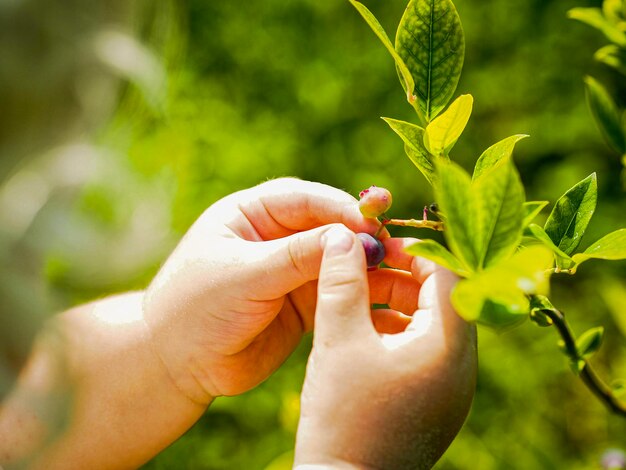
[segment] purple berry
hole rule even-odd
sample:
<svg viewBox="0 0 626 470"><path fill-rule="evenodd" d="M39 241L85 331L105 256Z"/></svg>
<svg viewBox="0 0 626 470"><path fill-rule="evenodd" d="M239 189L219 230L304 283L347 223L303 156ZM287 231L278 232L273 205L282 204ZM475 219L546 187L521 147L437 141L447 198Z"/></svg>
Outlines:
<svg viewBox="0 0 626 470"><path fill-rule="evenodd" d="M368 268L372 268L378 266L383 260L385 256L385 249L381 241L371 235L364 233L358 233L356 236L361 242L364 248L366 257L367 264Z"/></svg>
<svg viewBox="0 0 626 470"><path fill-rule="evenodd" d="M364 216L370 218L375 218L384 214L392 205L392 198L391 194L387 189L374 186L371 187L360 192L359 209Z"/></svg>

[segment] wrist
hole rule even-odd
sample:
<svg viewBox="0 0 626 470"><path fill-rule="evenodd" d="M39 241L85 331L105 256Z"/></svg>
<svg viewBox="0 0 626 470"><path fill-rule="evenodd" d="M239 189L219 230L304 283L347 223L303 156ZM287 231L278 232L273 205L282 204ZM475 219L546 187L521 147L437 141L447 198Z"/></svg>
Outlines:
<svg viewBox="0 0 626 470"><path fill-rule="evenodd" d="M142 299L142 316L145 334L145 340L152 355L161 367L168 380L185 398L198 405L208 407L219 394L215 390L209 377L204 373L206 366L200 367L194 359L193 354L189 352L190 344L186 337L176 334L170 323L172 317L169 313L170 309L165 301L152 293L150 288Z"/></svg>

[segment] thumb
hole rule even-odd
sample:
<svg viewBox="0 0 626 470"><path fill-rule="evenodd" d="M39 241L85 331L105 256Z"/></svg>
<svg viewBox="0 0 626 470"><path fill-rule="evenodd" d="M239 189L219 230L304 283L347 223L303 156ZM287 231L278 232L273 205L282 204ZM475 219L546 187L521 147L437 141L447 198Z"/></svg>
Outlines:
<svg viewBox="0 0 626 470"><path fill-rule="evenodd" d="M325 343L332 343L341 338L350 337L362 337L375 334L370 315L369 292L366 270L366 262L363 248L353 232L342 226L337 226L328 231L323 237L322 244L324 251L319 275L317 303L315 321L315 341L321 341Z"/></svg>

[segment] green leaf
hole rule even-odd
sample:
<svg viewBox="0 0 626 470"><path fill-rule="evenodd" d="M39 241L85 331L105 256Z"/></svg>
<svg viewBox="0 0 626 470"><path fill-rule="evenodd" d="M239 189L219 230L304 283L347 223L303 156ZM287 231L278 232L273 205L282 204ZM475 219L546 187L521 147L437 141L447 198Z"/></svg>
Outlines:
<svg viewBox="0 0 626 470"><path fill-rule="evenodd" d="M617 260L626 259L626 229L620 229L605 236L591 245L582 253L575 254L573 257L574 262L579 264L589 259Z"/></svg>
<svg viewBox="0 0 626 470"><path fill-rule="evenodd" d="M594 55L594 59L615 69L625 76L626 74L626 49L610 44L599 49Z"/></svg>
<svg viewBox="0 0 626 470"><path fill-rule="evenodd" d="M605 17L612 23L617 25L621 21L626 20L624 16L626 13L626 4L621 0L604 0L602 6L602 11Z"/></svg>
<svg viewBox="0 0 626 470"><path fill-rule="evenodd" d="M435 197L440 209L446 216L446 229L444 233L446 241L452 252L461 262L464 268L471 272L479 269L481 256L481 240L478 234L478 211L479 205L474 196L469 175L458 165L450 161L440 160L436 165L436 177L434 185Z"/></svg>
<svg viewBox="0 0 626 470"><path fill-rule="evenodd" d="M595 210L597 199L597 175L593 173L567 191L556 203L544 227L545 231L557 247L568 255L572 254L578 246Z"/></svg>
<svg viewBox="0 0 626 470"><path fill-rule="evenodd" d="M376 35L379 38L394 60L398 71L401 78L401 82L407 95L407 100L411 103L415 103L415 97L413 96L415 85L412 75L404 61L394 47L385 31L371 11L361 3L355 0L349 0L365 20Z"/></svg>
<svg viewBox="0 0 626 470"><path fill-rule="evenodd" d="M549 250L542 246L538 245L518 251L514 256L467 279L459 281L452 293L451 299L454 307L463 318L469 321L475 321L500 330L516 324L525 319L530 310L528 295L547 294L549 287L548 277L545 273L546 269L552 262L552 256Z"/></svg>
<svg viewBox="0 0 626 470"><path fill-rule="evenodd" d="M533 295L530 299L530 319L536 324L541 327L553 326L553 321L546 313L546 311L557 311L548 298L542 295Z"/></svg>
<svg viewBox="0 0 626 470"><path fill-rule="evenodd" d="M424 144L431 154L438 156L447 155L462 133L466 126L472 112L473 98L470 94L460 96L449 106L447 110L429 123L424 136Z"/></svg>
<svg viewBox="0 0 626 470"><path fill-rule="evenodd" d="M409 158L425 177L432 185L435 171L432 161L432 157L428 151L424 146L424 129L414 124L403 121L383 117L382 119L387 123L396 134L398 134L405 144L405 152Z"/></svg>
<svg viewBox="0 0 626 470"><path fill-rule="evenodd" d="M568 17L582 22L591 26L600 31L612 42L621 47L626 47L626 34L617 27L617 26L606 19L599 8L574 8L568 11Z"/></svg>
<svg viewBox="0 0 626 470"><path fill-rule="evenodd" d="M511 256L518 246L522 236L524 212L523 204L525 199L524 189L517 171L511 160L506 159L472 183L472 188L475 202L478 206L478 214L476 228L476 235L479 239L479 267L489 267L501 259ZM447 226L448 230L451 222L448 222Z"/></svg>
<svg viewBox="0 0 626 470"><path fill-rule="evenodd" d="M557 246L556 246L552 240L547 234L543 228L536 224L529 224L528 229L534 238L542 243L554 253L557 267L567 269L575 263L570 256L564 252Z"/></svg>
<svg viewBox="0 0 626 470"><path fill-rule="evenodd" d="M408 254L429 259L462 277L466 277L470 274L463 266L463 265L453 254L440 244L433 240L422 240L412 245L405 249Z"/></svg>
<svg viewBox="0 0 626 470"><path fill-rule="evenodd" d="M525 213L523 224L524 227L528 226L544 208L548 205L549 201L528 201L523 204Z"/></svg>
<svg viewBox="0 0 626 470"><path fill-rule="evenodd" d="M596 327L588 330L579 337L576 341L576 347L580 358L586 358L591 356L601 347L604 331L604 327Z"/></svg>
<svg viewBox="0 0 626 470"><path fill-rule="evenodd" d="M413 76L418 105L428 123L448 104L454 93L462 70L465 48L465 40L460 20L455 7L451 0L411 0L402 17L396 34L395 47L398 53L405 63Z"/></svg>
<svg viewBox="0 0 626 470"><path fill-rule="evenodd" d="M588 76L585 79L587 101L596 122L600 130L611 147L621 154L626 153L626 137L620 121L620 116L616 105L612 98L603 86L592 77Z"/></svg>
<svg viewBox="0 0 626 470"><path fill-rule="evenodd" d="M474 168L473 179L476 179L489 169L496 165L502 160L511 157L516 143L525 138L529 135L517 134L519 135L514 135L500 141L488 148L478 159Z"/></svg>

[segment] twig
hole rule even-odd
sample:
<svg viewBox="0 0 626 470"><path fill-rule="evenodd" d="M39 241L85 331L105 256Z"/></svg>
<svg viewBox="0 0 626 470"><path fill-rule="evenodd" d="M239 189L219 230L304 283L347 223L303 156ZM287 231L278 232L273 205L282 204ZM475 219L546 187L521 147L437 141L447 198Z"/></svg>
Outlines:
<svg viewBox="0 0 626 470"><path fill-rule="evenodd" d="M406 226L418 228L426 228L438 231L444 231L444 226L443 222L439 221L428 220L408 219L387 219L382 221L383 225L387 225Z"/></svg>
<svg viewBox="0 0 626 470"><path fill-rule="evenodd" d="M558 310L546 309L541 311L549 317L552 321L563 341L567 355L575 364L582 360L583 365L579 370L581 379L590 390L594 394L615 414L626 417L626 404L616 397L610 387L599 378L587 360L580 355L576 345L576 341L570 327L565 318L564 314Z"/></svg>

